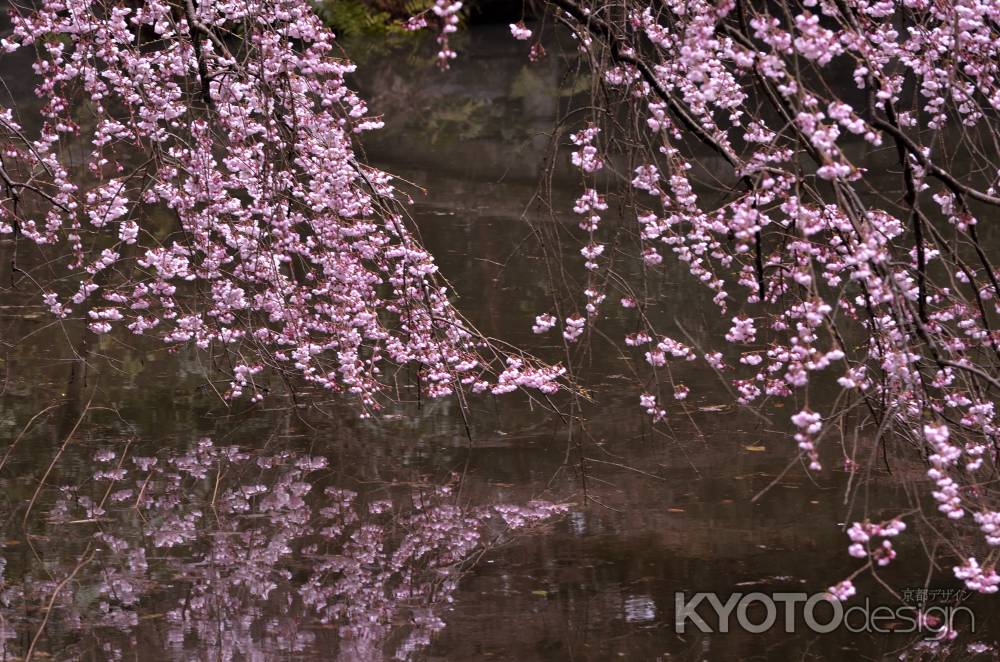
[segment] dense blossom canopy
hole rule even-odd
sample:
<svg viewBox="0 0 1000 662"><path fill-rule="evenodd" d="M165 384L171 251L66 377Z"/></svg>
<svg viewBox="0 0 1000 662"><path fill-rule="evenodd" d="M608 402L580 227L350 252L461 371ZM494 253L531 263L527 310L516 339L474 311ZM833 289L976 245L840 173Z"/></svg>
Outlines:
<svg viewBox="0 0 1000 662"><path fill-rule="evenodd" d="M658 423L668 415L662 389L683 400L689 390L669 373L670 361L702 359L726 377L739 404L766 410L768 402L792 397L794 437L805 466L821 470L820 441L846 427L852 415L865 420L873 446L841 445L839 465L868 476L883 447L912 448L927 459L932 488L916 497L907 518L929 524L923 494L947 517L928 530L947 531L947 549L962 563L953 570L972 589L993 593L998 587L1000 500L989 484L1000 442L995 409L1000 361L1000 283L978 231L1000 208L1000 49L1000 4L987 0L784 0L774 3L745 0L668 0L664 2L551 0L548 14L567 27L600 87L589 122L570 135L569 156L584 189L574 207L585 236L580 250L588 284L535 319L536 334L560 326L567 344L584 342L601 319L604 300L620 301L637 328L619 340L638 363L648 365L640 406ZM698 348L669 336L655 312L667 303L648 296L647 283L671 254L706 288L731 327L725 338L730 347ZM851 555L867 560L865 568L886 565L896 556L888 537L901 531L902 521L890 514L882 524L858 523L883 537L852 535ZM843 389L839 399L809 397L814 385L835 382ZM830 591L843 599L854 593L849 580ZM863 516L879 517L879 505L870 504ZM531 38L515 24L514 38Z"/></svg>
<svg viewBox="0 0 1000 662"><path fill-rule="evenodd" d="M138 334L157 333L168 342L223 347L232 358L232 396L263 397L254 377L269 364L297 370L307 381L356 395L370 412L397 381L387 369L415 363L424 392L431 397L452 393L457 385L504 391L527 385L551 393L561 372L520 357L507 357L488 381L491 364L502 360L455 314L431 257L410 233L389 175L359 162L354 151L355 135L382 126L344 80L355 67L337 54L332 35L304 0L234 2L50 0L12 17L14 34L1 43L8 52L31 44L38 50L36 95L43 101L41 129L35 135L8 109L2 109L4 199L0 208L0 231L29 239L76 281L73 292L59 292L36 278L47 305L57 316L86 315L91 331L104 334L121 325Z"/></svg>

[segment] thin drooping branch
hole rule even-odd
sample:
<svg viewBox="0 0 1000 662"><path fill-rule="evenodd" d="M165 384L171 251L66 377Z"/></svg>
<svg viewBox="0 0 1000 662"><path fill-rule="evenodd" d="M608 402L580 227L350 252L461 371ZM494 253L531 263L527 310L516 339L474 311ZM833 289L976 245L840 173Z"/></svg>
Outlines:
<svg viewBox="0 0 1000 662"><path fill-rule="evenodd" d="M573 208L584 231L585 316L566 316L562 334L568 345L588 331L603 338L601 304L615 295L636 325L619 350L635 373L641 408L656 426L669 418L661 376L673 360L702 360L730 380L732 395L742 406L759 407L793 397L792 435L810 472L823 470L819 446L830 426L842 425L851 409L862 405L879 432L844 456L852 476L849 506L855 509L867 481L852 480L859 466L871 480L876 461L890 471L890 449L911 449L928 464L929 493L963 549L952 572L972 589L990 593L1000 587L993 549L1000 541L1000 494L987 479L997 471L996 370L1000 349L992 321L1000 311L1000 283L977 225L980 205L997 208L1000 197L976 183L999 167L984 145L1000 143L996 99L1000 99L1000 66L991 47L999 37L1000 6L972 3L891 4L868 0L687 2L552 0L548 6L572 32L593 73L595 93L588 122L572 135L571 159L585 187ZM670 338L655 311L671 304L650 295L647 283L662 267L667 252L712 294L712 301L732 323L721 347L687 336L688 345ZM904 530L906 513L874 523L864 514L848 529L851 556L864 560L871 574L897 557L890 539ZM642 286L604 276L628 257L637 257ZM899 171L887 171L879 160L884 140L892 140ZM814 397L812 385L835 381L842 389L836 400ZM620 201L612 236L602 223L609 195ZM729 166L723 177L706 166L701 144ZM548 333L560 320L548 312L536 316L535 333ZM853 595L855 573L829 590L841 600ZM962 253L970 244L983 270L973 269ZM670 380L675 399L685 399L689 389ZM630 234L638 250L623 251L621 237ZM531 32L514 24L514 38L531 38ZM634 179L621 176L622 161L633 167ZM612 162L612 182L596 173Z"/></svg>

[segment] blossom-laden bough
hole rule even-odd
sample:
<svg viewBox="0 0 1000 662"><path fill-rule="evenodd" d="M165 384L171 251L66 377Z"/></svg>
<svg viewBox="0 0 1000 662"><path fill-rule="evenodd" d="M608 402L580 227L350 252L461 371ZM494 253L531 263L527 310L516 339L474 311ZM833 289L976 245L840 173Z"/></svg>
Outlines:
<svg viewBox="0 0 1000 662"><path fill-rule="evenodd" d="M671 361L704 360L722 375L739 404L765 411L770 402L789 399L799 459L813 472L823 469L821 458L839 455L851 478L845 500L858 518L849 549L873 574L897 555L887 537L872 545L864 531L900 533L904 520L932 533L936 542L927 548L932 566L945 555L957 560L953 573L971 589L994 593L1000 586L1000 497L994 485L1000 444L995 414L1000 358L1000 280L980 227L1000 212L1000 4L987 0L688 0L640 1L549 0L545 17L567 27L596 84L587 121L571 132L570 161L578 171L582 192L573 210L580 217L583 288L563 292L535 321L535 333L561 332L568 348L606 337L596 326L606 312L605 300L620 301L635 326L617 346L645 367L640 404L656 423L667 417L666 399L688 397L689 387L673 382ZM721 315L733 322L723 345L700 348L692 337L669 338L664 322L666 302L649 295L671 252L709 292ZM913 491L911 511L891 513L857 495L868 476L889 467L889 449L923 460L933 488ZM842 450L822 449L822 440L859 423L866 445L841 434ZM543 247L557 245L558 222L537 224ZM849 579L830 590L842 599L855 592ZM815 396L835 382L842 389L838 398ZM515 23L512 37L527 40L531 34Z"/></svg>
<svg viewBox="0 0 1000 662"><path fill-rule="evenodd" d="M339 55L332 37L305 0L202 1L46 0L29 7L11 5L12 32L0 44L8 54L32 45L36 50L36 93L42 103L40 128L35 131L10 108L1 108L0 231L40 251L37 269L14 265L17 278L39 288L47 306L59 317L86 316L90 330L101 335L123 326L137 334L158 335L168 342L223 350L231 359L231 397L263 398L259 373L267 367L357 399L365 416L397 393L397 370L411 365L424 395L438 397L463 389L502 392L524 386L552 394L563 369L542 364L521 353L501 351L456 314L434 262L407 226L404 202L389 175L358 161L355 137L382 125L344 81L355 67Z"/></svg>

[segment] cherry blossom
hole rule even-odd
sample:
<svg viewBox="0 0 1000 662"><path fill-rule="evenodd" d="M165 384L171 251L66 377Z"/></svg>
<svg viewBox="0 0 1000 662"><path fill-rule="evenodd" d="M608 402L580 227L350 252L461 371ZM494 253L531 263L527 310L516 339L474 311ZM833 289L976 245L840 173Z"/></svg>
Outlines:
<svg viewBox="0 0 1000 662"><path fill-rule="evenodd" d="M362 163L355 152L357 136L381 127L381 122L344 80L356 67L338 55L333 36L304 0L188 3L183 10L162 0L128 3L109 0L45 0L31 10L11 7L12 33L3 42L4 49L35 48L36 93L44 102L37 136L17 122L11 109L0 108L4 161L0 229L52 255L47 265L80 284L74 295L40 291L47 307L59 318L83 317L95 335L122 329L233 356L229 397L263 398L269 372L293 373L312 385L356 399L363 416L379 409L395 388L394 372L402 365L414 365L426 395L439 398L476 383L487 383L505 370L507 356L473 332L450 303L432 258L412 234L392 176ZM430 11L441 23L442 62L453 57L446 37L456 29L461 3L441 0ZM559 373L519 354L533 378L516 381L553 391L546 379ZM165 217L172 229L164 236L158 229ZM94 116L81 123L82 108Z"/></svg>

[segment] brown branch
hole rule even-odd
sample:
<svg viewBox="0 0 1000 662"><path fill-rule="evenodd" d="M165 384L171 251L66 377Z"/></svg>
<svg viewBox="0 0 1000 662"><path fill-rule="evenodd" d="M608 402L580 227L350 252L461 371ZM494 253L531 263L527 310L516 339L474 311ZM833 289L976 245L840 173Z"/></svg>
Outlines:
<svg viewBox="0 0 1000 662"><path fill-rule="evenodd" d="M960 182L952 175L932 162L915 142L902 131L873 113L871 121L874 126L890 134L905 148L907 152L914 156L927 173L945 184L956 196L964 195L988 204L1000 207L1000 197L993 196L973 188Z"/></svg>
<svg viewBox="0 0 1000 662"><path fill-rule="evenodd" d="M214 109L214 103L211 96L209 73L202 51L201 42L196 33L205 34L211 40L214 35L209 28L197 20L193 0L185 0L185 14L197 63L203 101L208 108Z"/></svg>
<svg viewBox="0 0 1000 662"><path fill-rule="evenodd" d="M41 623L32 640L24 659L25 662L30 662L34 654L37 645L51 615L55 601L62 590L93 558L97 550L90 550L69 574L55 586L45 609L45 614Z"/></svg>

